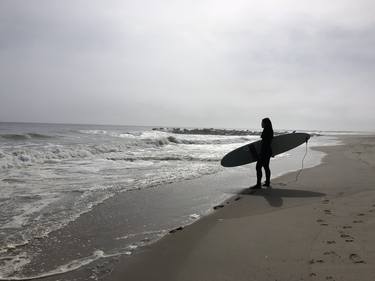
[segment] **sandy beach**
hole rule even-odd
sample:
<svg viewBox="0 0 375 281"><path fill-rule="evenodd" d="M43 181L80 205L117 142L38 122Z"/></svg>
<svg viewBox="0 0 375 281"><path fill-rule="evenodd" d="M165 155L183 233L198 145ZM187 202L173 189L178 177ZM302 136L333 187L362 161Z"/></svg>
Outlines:
<svg viewBox="0 0 375 281"><path fill-rule="evenodd" d="M244 189L211 214L191 225L167 235L156 243L141 249L132 256L119 258L113 271L105 276L104 280L116 281L121 280L286 280L375 280L375 144L375 136L346 136L341 138L345 145L317 148L327 154L321 165L304 170L296 182L296 173L291 173L273 180L271 188L252 193Z"/></svg>

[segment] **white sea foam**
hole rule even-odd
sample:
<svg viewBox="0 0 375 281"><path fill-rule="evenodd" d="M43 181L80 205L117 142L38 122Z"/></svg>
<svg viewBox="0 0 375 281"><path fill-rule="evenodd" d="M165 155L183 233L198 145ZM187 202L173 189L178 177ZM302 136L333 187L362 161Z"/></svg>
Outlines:
<svg viewBox="0 0 375 281"><path fill-rule="evenodd" d="M9 221L8 221L4 224L0 225L0 229L5 229L9 228L13 229L17 228L22 229L20 228L26 227L29 222L29 219L33 214L38 213L44 208L50 204L57 201L59 199L55 197L54 198L53 194L50 194L49 198L40 199L34 200L30 202L24 202L22 205L14 206L15 208L19 208L19 210L13 210L14 212L19 214L11 217Z"/></svg>
<svg viewBox="0 0 375 281"><path fill-rule="evenodd" d="M201 218L200 217L200 215L198 214L191 214L189 217L194 220Z"/></svg>
<svg viewBox="0 0 375 281"><path fill-rule="evenodd" d="M100 259L104 258L108 258L115 257L123 255L132 255L135 250L141 246L148 244L144 241L139 244L131 244L124 248L125 249L120 249L112 253L105 253L101 250L96 250L92 255L78 259L73 260L65 264L59 266L52 270L42 273L34 275L29 275L25 276L14 274L14 273L19 271L22 267L30 262L30 261L25 252L17 256L17 260L14 259L14 257L10 257L9 260L12 259L13 262L17 261L19 266L12 263L10 267L7 263L4 268L11 268L13 269L8 271L3 269L0 274L0 280L16 281L27 280L32 280L44 278L59 275L76 270L83 267L88 265ZM150 231L148 232L144 232L141 234L159 234L163 231ZM7 259L3 258L6 264Z"/></svg>
<svg viewBox="0 0 375 281"><path fill-rule="evenodd" d="M66 264L60 266L48 272L32 276L10 276L4 275L0 276L0 280L32 280L44 278L61 274L76 270L97 260L101 258L105 257L105 255L103 251L99 250L97 250L90 256L75 260L72 261Z"/></svg>
<svg viewBox="0 0 375 281"><path fill-rule="evenodd" d="M167 230L152 230L148 231L145 231L137 233L130 233L123 236L117 237L116 236L115 240L125 240L131 238L137 237L141 237L151 235L162 236L168 232Z"/></svg>
<svg viewBox="0 0 375 281"><path fill-rule="evenodd" d="M26 252L21 253L14 256L2 256L0 260L2 264L2 266L0 272L0 280L20 280L18 279L9 279L13 277L6 277L20 271L23 267L31 262L30 258ZM22 280L24 279L19 279Z"/></svg>

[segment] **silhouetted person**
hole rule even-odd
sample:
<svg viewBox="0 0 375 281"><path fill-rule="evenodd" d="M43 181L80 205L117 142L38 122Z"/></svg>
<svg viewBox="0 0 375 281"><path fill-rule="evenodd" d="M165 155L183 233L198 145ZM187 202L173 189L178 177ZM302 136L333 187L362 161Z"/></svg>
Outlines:
<svg viewBox="0 0 375 281"><path fill-rule="evenodd" d="M269 167L270 159L272 155L272 150L271 145L274 133L273 131L272 124L269 118L264 118L261 123L263 130L261 137L261 148L260 153L258 157L256 165L257 179L257 184L251 188L256 189L261 188L262 168L264 168L266 176L266 180L263 186L269 187L270 185L271 172Z"/></svg>

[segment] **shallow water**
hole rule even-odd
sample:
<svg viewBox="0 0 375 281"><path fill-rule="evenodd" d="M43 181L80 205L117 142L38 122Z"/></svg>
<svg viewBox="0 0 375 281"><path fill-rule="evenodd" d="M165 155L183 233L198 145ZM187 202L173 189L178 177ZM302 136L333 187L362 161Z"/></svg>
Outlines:
<svg viewBox="0 0 375 281"><path fill-rule="evenodd" d="M24 266L32 262L33 255L25 245L36 239L43 241L51 232L60 229L91 210L98 204L119 193L138 190L144 193L163 184L177 182L223 171L219 163L221 158L229 151L244 144L258 139L259 135L216 135L211 129L210 134L178 134L167 131L156 131L148 127L76 125L0 123L0 211L2 215L0 219L0 260L1 268L0 277L13 276L20 272ZM213 205L231 195L229 190L219 190L214 192L206 191L195 192L181 209L175 212L174 222L167 227L192 221L206 213ZM135 229L130 229L117 238L123 245L121 254L126 254L134 241L141 241L144 235L158 237L166 231L162 222L156 223L151 215L143 220L149 225L146 230L139 232ZM306 148L302 146L294 150L274 158L271 164L273 176L300 168ZM303 163L306 168L319 164L323 153L309 151ZM336 144L332 137L315 137L310 140L310 146ZM255 176L255 170L248 165L237 169L245 172L249 171L249 185ZM57 268L68 271L73 268L69 264L79 264L80 260L73 259ZM95 261L99 257L94 250L92 256L84 257L83 264L90 260ZM134 211L127 216L136 216L138 221L142 217ZM203 200L191 200L191 198L200 198ZM163 217L158 216L158 220L162 221Z"/></svg>

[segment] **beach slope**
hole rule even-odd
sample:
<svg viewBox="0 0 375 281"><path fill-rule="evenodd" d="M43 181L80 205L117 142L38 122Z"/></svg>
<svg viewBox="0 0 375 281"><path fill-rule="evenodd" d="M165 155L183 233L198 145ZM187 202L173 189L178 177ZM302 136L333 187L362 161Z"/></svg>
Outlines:
<svg viewBox="0 0 375 281"><path fill-rule="evenodd" d="M304 170L296 182L296 173L291 173L273 180L272 188L252 193L247 188L223 204L223 207L193 224L166 236L158 242L137 252L131 257L125 257L119 260L112 273L106 276L105 280L177 280L283 280L287 281L300 280L375 280L375 137L367 136L343 137L344 145L317 148L327 154L321 165Z"/></svg>

